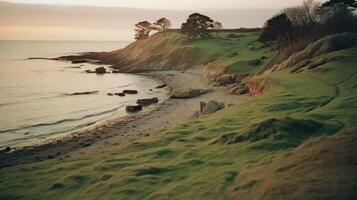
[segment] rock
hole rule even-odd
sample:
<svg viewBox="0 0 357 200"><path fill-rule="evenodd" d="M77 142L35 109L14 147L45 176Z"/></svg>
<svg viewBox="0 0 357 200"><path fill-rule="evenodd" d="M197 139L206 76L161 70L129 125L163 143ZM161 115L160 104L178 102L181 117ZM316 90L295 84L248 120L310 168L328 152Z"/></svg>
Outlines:
<svg viewBox="0 0 357 200"><path fill-rule="evenodd" d="M125 96L125 93L115 93L116 96L121 96L121 97Z"/></svg>
<svg viewBox="0 0 357 200"><path fill-rule="evenodd" d="M79 59L78 60L74 60L73 59L72 64L74 64L87 63L88 61L84 59Z"/></svg>
<svg viewBox="0 0 357 200"><path fill-rule="evenodd" d="M194 114L190 117L193 119L199 118L200 114L200 111L198 111L194 112Z"/></svg>
<svg viewBox="0 0 357 200"><path fill-rule="evenodd" d="M115 94L111 93L107 93L108 96L113 96Z"/></svg>
<svg viewBox="0 0 357 200"><path fill-rule="evenodd" d="M213 113L224 108L225 108L225 107L224 103L220 103L216 101L209 101L203 109L201 113L200 113L201 115L205 115Z"/></svg>
<svg viewBox="0 0 357 200"><path fill-rule="evenodd" d="M136 94L139 92L136 90L123 90L123 93L126 94Z"/></svg>
<svg viewBox="0 0 357 200"><path fill-rule="evenodd" d="M136 103L139 105L144 106L146 106L157 103L159 102L158 98L154 97L156 98L144 99L138 99Z"/></svg>
<svg viewBox="0 0 357 200"><path fill-rule="evenodd" d="M200 102L200 109L199 113L201 113L204 109L206 107L207 103L203 102Z"/></svg>
<svg viewBox="0 0 357 200"><path fill-rule="evenodd" d="M182 90L184 91L179 90L173 91L170 96L171 99L177 99L194 98L200 96L209 92L208 90L198 89L189 89L187 90Z"/></svg>
<svg viewBox="0 0 357 200"><path fill-rule="evenodd" d="M142 110L142 106L140 105L128 105L130 106L126 106L126 111L129 112L137 112Z"/></svg>
<svg viewBox="0 0 357 200"><path fill-rule="evenodd" d="M120 73L120 71L112 71L112 73Z"/></svg>
<svg viewBox="0 0 357 200"><path fill-rule="evenodd" d="M241 84L239 85L237 85L230 90L229 93L229 94L234 95L240 95L245 94L249 92L248 88L245 85Z"/></svg>
<svg viewBox="0 0 357 200"><path fill-rule="evenodd" d="M102 67L99 67L95 69L96 74L105 74L106 72L106 68Z"/></svg>
<svg viewBox="0 0 357 200"><path fill-rule="evenodd" d="M55 157L55 156L50 154L50 155L47 156L46 159L54 159Z"/></svg>
<svg viewBox="0 0 357 200"><path fill-rule="evenodd" d="M11 147L6 147L5 150L5 152L10 152L12 150Z"/></svg>
<svg viewBox="0 0 357 200"><path fill-rule="evenodd" d="M260 65L262 63L260 59L252 59L254 60L250 60L246 62L248 65L255 66Z"/></svg>
<svg viewBox="0 0 357 200"><path fill-rule="evenodd" d="M155 88L158 89L164 88L168 85L164 84L162 85L160 85Z"/></svg>
<svg viewBox="0 0 357 200"><path fill-rule="evenodd" d="M232 74L224 74L222 75L221 75L217 77L216 76L215 82L216 82L218 86L222 86L235 83L239 81L239 80L236 75Z"/></svg>

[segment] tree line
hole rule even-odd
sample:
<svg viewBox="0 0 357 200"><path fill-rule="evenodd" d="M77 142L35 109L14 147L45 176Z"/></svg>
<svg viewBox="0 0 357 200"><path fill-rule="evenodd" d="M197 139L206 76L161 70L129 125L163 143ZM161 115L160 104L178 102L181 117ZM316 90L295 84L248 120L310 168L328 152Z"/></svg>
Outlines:
<svg viewBox="0 0 357 200"><path fill-rule="evenodd" d="M210 37L209 30L218 30L223 28L222 23L217 21L212 20L210 17L198 13L194 13L189 15L188 19L181 26L181 33L186 34L189 39L201 38L205 38ZM165 18L158 19L156 22L152 23L148 21L141 21L134 25L136 28L134 29L135 33L135 40L141 40L145 39L149 37L151 32L154 31L161 32L165 32L171 27L171 23L169 19ZM216 37L218 37L219 31L216 32Z"/></svg>
<svg viewBox="0 0 357 200"><path fill-rule="evenodd" d="M303 41L307 44L309 41L318 39L327 35L344 32L357 32L357 18L354 12L357 7L357 4L356 0L330 0L322 4L313 0L305 0L302 5L285 9L271 18L265 23L259 39L263 42L276 41L281 50L282 49L294 45Z"/></svg>

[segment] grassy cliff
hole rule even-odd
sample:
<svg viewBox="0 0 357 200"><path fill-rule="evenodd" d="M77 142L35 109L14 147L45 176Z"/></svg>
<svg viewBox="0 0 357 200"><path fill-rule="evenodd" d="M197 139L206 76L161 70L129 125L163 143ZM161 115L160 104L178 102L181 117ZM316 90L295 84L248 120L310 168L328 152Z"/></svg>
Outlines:
<svg viewBox="0 0 357 200"><path fill-rule="evenodd" d="M141 72L157 70L181 70L200 67L204 66L211 70L222 72L235 72L245 74L251 74L260 71L268 61L276 55L276 51L273 46L268 46L261 43L257 40L257 35L260 33L253 29L252 31L242 31L238 30L234 31L220 31L217 38L215 33L215 37L204 39L188 40L186 36L177 31L173 31L165 33L158 33L153 35L148 39L136 41L122 49L107 53L91 53L83 56L91 58L95 57L105 63L111 64L122 72Z"/></svg>
<svg viewBox="0 0 357 200"><path fill-rule="evenodd" d="M223 69L233 72L251 74L249 81L259 84L269 84L262 95L255 97L249 101L191 121L173 129L166 130L134 142L126 147L114 147L104 152L95 152L90 155L79 155L68 158L0 169L0 199L198 199L356 199L357 172L357 125L357 45L353 42L349 45L335 48L335 39L339 37L352 37L352 41L356 41L354 35L343 36L339 35L319 41L328 46L320 45L310 46L301 53L304 58L280 65L259 74L253 74L264 68L265 61L259 66L246 65L247 61L264 57L271 58L277 53L257 41L257 33L246 33L233 39L209 39L186 42L176 32L165 35L156 35L149 40L174 41L177 47L166 46L162 43L153 43L141 48L150 49L154 52L164 53L172 49L188 49L197 53L185 55L196 63L196 57L210 68ZM134 45L144 45L138 42L127 47L134 51ZM313 46L317 54L308 54ZM308 67L312 63L320 63L312 67ZM226 38L228 34L222 33L221 37ZM187 62L186 57L182 57L182 62ZM305 65L302 60L310 60Z"/></svg>

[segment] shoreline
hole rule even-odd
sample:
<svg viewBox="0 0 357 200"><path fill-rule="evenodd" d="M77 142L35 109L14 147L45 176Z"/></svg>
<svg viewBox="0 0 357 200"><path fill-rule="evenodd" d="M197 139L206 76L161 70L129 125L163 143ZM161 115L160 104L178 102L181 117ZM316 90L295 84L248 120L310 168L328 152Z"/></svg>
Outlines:
<svg viewBox="0 0 357 200"><path fill-rule="evenodd" d="M213 92L191 99L168 99L157 105L157 107L145 113L139 113L122 117L107 120L98 124L88 126L79 131L75 131L66 136L60 137L54 140L44 144L36 146L30 146L10 153L0 152L0 168L22 164L37 162L49 159L62 159L78 153L83 154L95 150L103 150L111 146L125 145L139 138L148 136L163 129L170 129L191 119L195 112L199 110L199 102L213 100L224 102L226 105L239 103L249 98L247 95L240 96L228 95L228 87L215 87L210 83L206 82L198 70L189 70L185 72L171 71L161 71L141 73L139 75L147 76L166 84L170 91L175 90L194 88L197 89L211 89Z"/></svg>

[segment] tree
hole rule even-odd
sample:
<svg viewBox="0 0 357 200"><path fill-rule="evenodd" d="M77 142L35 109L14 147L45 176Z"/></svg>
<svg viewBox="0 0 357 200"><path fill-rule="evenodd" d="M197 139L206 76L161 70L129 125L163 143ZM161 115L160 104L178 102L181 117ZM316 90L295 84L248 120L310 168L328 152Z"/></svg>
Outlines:
<svg viewBox="0 0 357 200"><path fill-rule="evenodd" d="M184 34L188 35L188 38L191 39L199 37L204 38L210 37L208 30L208 28L213 28L213 20L206 16L198 13L194 13L189 16L186 22L182 24L181 28L181 32Z"/></svg>
<svg viewBox="0 0 357 200"><path fill-rule="evenodd" d="M219 30L223 28L223 26L221 22L215 21L214 20L212 29L216 30L216 36L218 39Z"/></svg>
<svg viewBox="0 0 357 200"><path fill-rule="evenodd" d="M357 6L357 1L355 0L329 0L321 5L319 9L320 18L321 18L324 25L324 29L330 34L344 32L357 32L357 18L352 11L356 10Z"/></svg>
<svg viewBox="0 0 357 200"><path fill-rule="evenodd" d="M319 23L319 19L318 10L320 6L320 3L319 3L314 0L305 0L302 5L284 9L284 11L283 11L288 17L295 27L308 27L315 24Z"/></svg>
<svg viewBox="0 0 357 200"><path fill-rule="evenodd" d="M171 22L166 18L161 18L155 22L154 25L159 26L160 28L159 32L160 31L164 31L164 32L171 27Z"/></svg>
<svg viewBox="0 0 357 200"><path fill-rule="evenodd" d="M342 5L346 7L357 8L357 1L355 0L331 0L327 1L328 2L323 3L321 7L330 7L336 5Z"/></svg>
<svg viewBox="0 0 357 200"><path fill-rule="evenodd" d="M277 41L279 44L279 46L284 46L287 42L290 46L291 42L291 35L293 31L293 27L292 23L288 17L285 13L282 13L275 16L268 20L265 24L262 32L260 36L259 40L263 42L272 41Z"/></svg>
<svg viewBox="0 0 357 200"><path fill-rule="evenodd" d="M138 40L142 40L148 38L151 31L152 29L153 31L152 24L150 22L146 21L142 21L135 24L136 29L134 29L136 33L135 34L135 39Z"/></svg>

